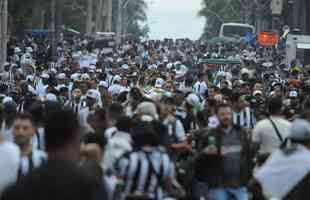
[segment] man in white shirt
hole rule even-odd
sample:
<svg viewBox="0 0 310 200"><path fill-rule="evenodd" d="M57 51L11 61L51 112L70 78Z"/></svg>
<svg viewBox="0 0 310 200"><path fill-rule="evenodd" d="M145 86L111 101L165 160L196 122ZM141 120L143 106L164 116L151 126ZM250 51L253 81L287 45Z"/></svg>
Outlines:
<svg viewBox="0 0 310 200"><path fill-rule="evenodd" d="M20 159L20 151L18 147L14 144L9 142L5 142L1 135L0 136L0 186L0 196L4 189L11 184L12 184L17 180L17 176L19 167Z"/></svg>
<svg viewBox="0 0 310 200"><path fill-rule="evenodd" d="M108 89L108 91L112 93L113 97L115 95L119 95L121 93L126 90L126 88L120 84L121 79L122 80L120 76L118 75L116 75L113 79L113 83Z"/></svg>
<svg viewBox="0 0 310 200"><path fill-rule="evenodd" d="M29 172L35 168L40 167L40 165L44 163L47 159L47 155L42 151L33 149L32 141L35 136L35 132L36 133L34 124L32 116L29 114L22 114L18 115L13 124L12 132L14 137L14 141L19 147L21 151L21 157L20 164L18 172L18 177L26 176Z"/></svg>
<svg viewBox="0 0 310 200"><path fill-rule="evenodd" d="M270 114L269 118L259 121L254 128L253 133L253 142L256 144L260 154L271 154L275 150L279 148L281 144L289 134L289 131L291 127L291 123L283 118L281 116L282 102L281 98L274 97L269 100L268 104L269 114Z"/></svg>
<svg viewBox="0 0 310 200"><path fill-rule="evenodd" d="M208 89L207 83L205 82L204 77L206 75L202 74L199 74L198 77L199 80L194 84L193 88L195 93L199 95L204 96L205 93Z"/></svg>

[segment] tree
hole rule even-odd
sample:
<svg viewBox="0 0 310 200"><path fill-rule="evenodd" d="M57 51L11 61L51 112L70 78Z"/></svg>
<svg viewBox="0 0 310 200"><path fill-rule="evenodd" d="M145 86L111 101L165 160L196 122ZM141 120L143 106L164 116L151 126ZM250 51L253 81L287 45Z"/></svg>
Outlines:
<svg viewBox="0 0 310 200"><path fill-rule="evenodd" d="M206 18L206 22L204 30L204 33L202 37L212 37L218 34L221 24L228 21L233 21L238 22L242 21L242 12L241 14L242 7L241 2L238 0L204 0L202 9L199 11L198 15Z"/></svg>

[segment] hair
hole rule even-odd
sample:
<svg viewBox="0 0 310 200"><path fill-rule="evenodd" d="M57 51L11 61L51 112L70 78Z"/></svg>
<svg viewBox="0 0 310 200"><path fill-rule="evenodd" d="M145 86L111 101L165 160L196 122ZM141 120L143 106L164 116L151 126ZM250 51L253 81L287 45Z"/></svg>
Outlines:
<svg viewBox="0 0 310 200"><path fill-rule="evenodd" d="M108 142L104 139L106 138L98 134L88 134L84 136L83 141L86 144L98 144L103 151L105 147L107 143Z"/></svg>
<svg viewBox="0 0 310 200"><path fill-rule="evenodd" d="M123 115L124 117L124 111L122 105L118 103L112 103L108 109L109 115L110 117L116 121L118 121Z"/></svg>
<svg viewBox="0 0 310 200"><path fill-rule="evenodd" d="M55 111L48 116L45 122L45 139L47 151L52 150L59 148L61 148L72 142L72 140L78 137L80 125L78 120L76 116L72 111L68 110L58 110L60 111Z"/></svg>
<svg viewBox="0 0 310 200"><path fill-rule="evenodd" d="M268 99L268 110L270 115L279 114L281 113L283 104L282 99L279 97L272 97Z"/></svg>
<svg viewBox="0 0 310 200"><path fill-rule="evenodd" d="M131 132L130 131L132 127L132 121L130 117L124 116L120 118L117 123L116 126L119 131L127 132Z"/></svg>
<svg viewBox="0 0 310 200"><path fill-rule="evenodd" d="M16 116L15 121L18 120L29 120L34 127L35 125L34 119L33 117L30 113L24 112L25 113L21 113Z"/></svg>
<svg viewBox="0 0 310 200"><path fill-rule="evenodd" d="M43 122L45 117L44 112L44 106L42 102L38 101L35 102L31 105L29 109L29 113L32 115L35 125L39 125L42 121Z"/></svg>
<svg viewBox="0 0 310 200"><path fill-rule="evenodd" d="M133 128L131 129L131 133L133 141L134 141L134 145L139 148L145 146L145 145L156 146L160 144L160 137L157 133L157 124L156 126L155 122L149 122L138 120L133 124Z"/></svg>
<svg viewBox="0 0 310 200"><path fill-rule="evenodd" d="M65 162L49 162L48 164L30 173L19 181L14 185L8 188L4 191L2 195L1 200L42 200L40 199L49 200L66 200L70 199L81 200L89 199L90 200L94 200L97 193L99 189L98 183L94 177L88 173L85 169L71 163Z"/></svg>
<svg viewBox="0 0 310 200"><path fill-rule="evenodd" d="M228 104L223 103L219 104L216 108L216 113L218 113L221 108L230 108L232 107Z"/></svg>

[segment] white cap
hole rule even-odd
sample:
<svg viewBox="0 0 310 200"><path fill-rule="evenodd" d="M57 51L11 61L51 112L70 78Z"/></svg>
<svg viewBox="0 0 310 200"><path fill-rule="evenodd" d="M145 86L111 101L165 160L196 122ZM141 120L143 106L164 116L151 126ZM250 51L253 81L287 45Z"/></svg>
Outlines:
<svg viewBox="0 0 310 200"><path fill-rule="evenodd" d="M129 67L127 64L123 64L121 67L121 68L126 70L130 68Z"/></svg>
<svg viewBox="0 0 310 200"><path fill-rule="evenodd" d="M57 96L56 95L52 93L48 93L46 96L46 101L58 102L57 101Z"/></svg>
<svg viewBox="0 0 310 200"><path fill-rule="evenodd" d="M155 83L155 87L158 88L162 88L165 82L162 78L157 78Z"/></svg>
<svg viewBox="0 0 310 200"><path fill-rule="evenodd" d="M108 83L105 81L100 81L98 85L102 87L108 88Z"/></svg>
<svg viewBox="0 0 310 200"><path fill-rule="evenodd" d="M241 70L241 74L250 74L249 70L246 68L242 68Z"/></svg>
<svg viewBox="0 0 310 200"><path fill-rule="evenodd" d="M61 73L56 77L60 80L62 80L66 78L66 74L65 73Z"/></svg>
<svg viewBox="0 0 310 200"><path fill-rule="evenodd" d="M35 78L31 75L28 75L26 78L27 81L31 81L31 83L34 79Z"/></svg>
<svg viewBox="0 0 310 200"><path fill-rule="evenodd" d="M44 72L41 76L41 78L49 79L50 78L49 74L45 73Z"/></svg>
<svg viewBox="0 0 310 200"><path fill-rule="evenodd" d="M153 119L157 119L158 117L157 110L155 104L151 102L143 102L138 105L136 110L138 114L143 115L151 116Z"/></svg>
<svg viewBox="0 0 310 200"><path fill-rule="evenodd" d="M192 93L193 94L189 94L186 98L186 102L190 105L195 107L196 106L200 105L200 100L198 96L196 94Z"/></svg>
<svg viewBox="0 0 310 200"><path fill-rule="evenodd" d="M28 53L32 53L33 51L32 47L26 47L26 52Z"/></svg>
<svg viewBox="0 0 310 200"><path fill-rule="evenodd" d="M115 81L119 81L123 79L118 75L117 75L113 77L113 83Z"/></svg>
<svg viewBox="0 0 310 200"><path fill-rule="evenodd" d="M85 73L81 75L81 78L84 82L86 80L90 80L90 76L86 73Z"/></svg>
<svg viewBox="0 0 310 200"><path fill-rule="evenodd" d="M14 53L20 53L21 51L21 49L19 47L15 47L14 49Z"/></svg>
<svg viewBox="0 0 310 200"><path fill-rule="evenodd" d="M2 104L9 103L9 102L13 102L13 98L8 96L7 96L2 100Z"/></svg>
<svg viewBox="0 0 310 200"><path fill-rule="evenodd" d="M75 73L71 75L70 78L71 79L74 81L79 81L80 79L80 74L79 73Z"/></svg>
<svg viewBox="0 0 310 200"><path fill-rule="evenodd" d="M97 95L95 91L94 93L94 90L90 89L92 90L88 90L86 96L93 99L97 99Z"/></svg>

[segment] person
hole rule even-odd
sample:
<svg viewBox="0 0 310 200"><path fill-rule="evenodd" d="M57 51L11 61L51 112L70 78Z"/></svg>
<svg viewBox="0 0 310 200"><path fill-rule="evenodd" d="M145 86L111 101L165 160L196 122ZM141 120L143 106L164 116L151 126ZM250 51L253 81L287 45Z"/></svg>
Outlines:
<svg viewBox="0 0 310 200"><path fill-rule="evenodd" d="M114 165L117 160L125 153L133 150L132 143L133 145L131 134L130 136L130 131L132 127L132 122L131 118L124 116L120 118L116 124L116 128L117 130L108 141L105 152L103 161L101 164L104 170L108 171L109 170L113 170Z"/></svg>
<svg viewBox="0 0 310 200"><path fill-rule="evenodd" d="M239 93L235 93L232 98L233 112L233 122L235 125L250 129L254 127L255 123L255 119L254 114L248 105L248 103L246 100L244 95L240 95Z"/></svg>
<svg viewBox="0 0 310 200"><path fill-rule="evenodd" d="M174 99L171 97L167 97L163 100L161 116L163 123L166 127L167 128L170 142L170 146L171 150L176 152L187 151L191 151L191 144L188 144L186 134L183 125L180 120L176 118L175 114L176 110L176 105L175 107Z"/></svg>
<svg viewBox="0 0 310 200"><path fill-rule="evenodd" d="M205 76L207 75L200 73L202 74L198 74L198 80L193 86L194 92L199 95L202 96L207 92L208 88L208 86L205 80Z"/></svg>
<svg viewBox="0 0 310 200"><path fill-rule="evenodd" d="M107 140L108 140L113 137L113 135L117 132L117 128L116 125L120 118L124 116L125 114L122 105L118 103L112 103L108 109L107 114L107 119L108 127L105 132L105 136Z"/></svg>
<svg viewBox="0 0 310 200"><path fill-rule="evenodd" d="M0 186L0 198L1 196L3 191L9 186L17 181L18 174L18 170L20 165L20 151L18 147L18 146L13 143L4 140L4 139L0 134Z"/></svg>
<svg viewBox="0 0 310 200"><path fill-rule="evenodd" d="M48 156L48 161L53 160L61 160L59 161L65 160L74 161L78 161L80 156L80 142L81 134L80 130L81 126L77 118L73 112L69 110L64 109L60 109L49 114L46 119L45 124L45 141L46 149Z"/></svg>
<svg viewBox="0 0 310 200"><path fill-rule="evenodd" d="M258 160L259 164L262 164L268 157L272 152L279 148L282 142L284 142L285 138L288 136L291 125L291 123L283 118L281 114L282 110L282 98L276 97L271 97L268 102L269 117L263 120L259 121L256 125L253 130L252 137L253 144L259 153Z"/></svg>
<svg viewBox="0 0 310 200"><path fill-rule="evenodd" d="M307 120L299 118L294 121L290 129L288 138L292 143L291 145L275 151L261 168L260 167L254 175L254 180L252 183L253 192L256 198L264 199L264 197L281 199L286 200L298 199L299 200L305 200L309 198L310 176L310 169L309 165L310 159L310 125ZM281 185L281 187L277 186Z"/></svg>
<svg viewBox="0 0 310 200"><path fill-rule="evenodd" d="M165 195L169 193L171 189L171 185L174 178L174 166L167 153L163 148L159 148L160 143L160 139L155 131L155 121L144 121L138 120L134 125L132 131L135 149L123 155L116 164L116 173L119 178L119 180L123 182L123 187L116 189L122 192L120 195L120 199L125 199L131 196L139 197L145 199L163 199Z"/></svg>
<svg viewBox="0 0 310 200"><path fill-rule="evenodd" d="M19 146L21 152L20 165L18 172L18 177L21 178L21 177L26 175L31 171L39 167L43 164L44 164L47 159L47 158L46 154L42 151L33 148L32 142L34 137L35 137L36 131L33 119L31 115L26 113L22 113L24 114L19 114L16 118L13 123L12 132L14 138L14 142Z"/></svg>
<svg viewBox="0 0 310 200"><path fill-rule="evenodd" d="M86 169L69 162L50 162L50 163L32 172L27 176L23 179L10 187L4 191L0 199L3 200L38 200L42 199L49 200L65 200L69 199L82 200L88 199L91 200L95 200L98 193L99 187L98 182L95 177L90 174Z"/></svg>
<svg viewBox="0 0 310 200"><path fill-rule="evenodd" d="M207 183L209 188L209 198L213 200L227 200L232 197L237 200L247 200L248 196L246 186L250 173L250 168L249 163L250 157L249 138L246 132L240 127L233 124L232 119L232 108L226 104L218 105L217 114L220 124L217 128L207 130L201 138L198 147L199 152L200 152L194 162L194 170L195 176L199 181Z"/></svg>

